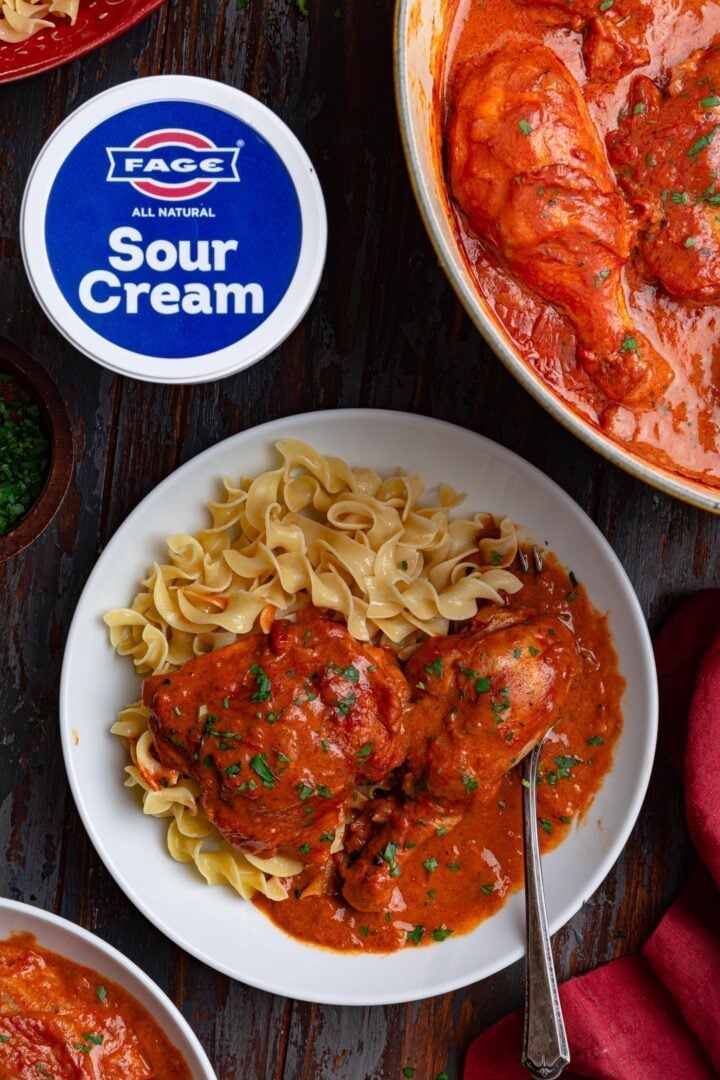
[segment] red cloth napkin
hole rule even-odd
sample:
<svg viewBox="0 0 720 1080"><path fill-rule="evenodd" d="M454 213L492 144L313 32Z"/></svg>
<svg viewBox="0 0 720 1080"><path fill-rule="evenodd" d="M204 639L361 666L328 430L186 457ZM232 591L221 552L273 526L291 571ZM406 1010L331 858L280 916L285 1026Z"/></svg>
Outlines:
<svg viewBox="0 0 720 1080"><path fill-rule="evenodd" d="M588 1077L606 1080L713 1080L720 1075L720 773L720 590L707 590L684 600L656 639L655 650L660 686L660 744L685 778L687 823L700 860L684 893L668 911L640 954L616 960L594 971L566 982L560 989L572 1060L563 1077ZM463 1080L527 1080L528 1072L519 1064L523 1033L523 1012L514 1013L486 1031L469 1048Z"/></svg>

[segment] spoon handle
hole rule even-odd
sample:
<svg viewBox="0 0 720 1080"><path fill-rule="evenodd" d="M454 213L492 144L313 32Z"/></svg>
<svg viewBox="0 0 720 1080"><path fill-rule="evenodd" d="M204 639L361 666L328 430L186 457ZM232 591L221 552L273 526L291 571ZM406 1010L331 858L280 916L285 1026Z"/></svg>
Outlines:
<svg viewBox="0 0 720 1080"><path fill-rule="evenodd" d="M548 927L543 888L536 805L536 773L542 745L542 741L523 759L523 806L526 924L525 1024L522 1063L534 1077L551 1080L559 1076L570 1061L569 1050L557 986Z"/></svg>

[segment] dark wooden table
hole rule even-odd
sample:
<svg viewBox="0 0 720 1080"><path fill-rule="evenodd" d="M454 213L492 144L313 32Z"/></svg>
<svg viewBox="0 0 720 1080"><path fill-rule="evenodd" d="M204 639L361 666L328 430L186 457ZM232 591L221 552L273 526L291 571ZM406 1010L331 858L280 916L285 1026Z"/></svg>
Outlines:
<svg viewBox="0 0 720 1080"><path fill-rule="evenodd" d="M395 1080L407 1064L416 1067L416 1080L460 1076L466 1048L474 1035L522 1002L522 965L459 992L412 1005L371 1008L318 1007L272 997L215 973L171 944L135 910L102 867L79 821L65 778L57 724L58 681L67 627L88 573L110 535L143 496L181 463L222 438L271 418L319 408L360 405L414 411L449 420L493 438L531 460L567 490L599 524L627 568L654 631L683 594L717 580L720 531L713 517L655 492L604 462L547 416L516 384L474 332L434 257L411 195L397 129L392 82L392 2L311 1L308 18L283 0L170 0L152 18L91 56L44 76L0 88L0 331L43 362L56 379L72 416L78 461L75 482L56 523L33 547L0 568L0 745L1 894L55 911L93 930L141 964L178 1004L198 1034L222 1079ZM316 164L326 196L330 231L328 260L318 296L301 326L277 352L241 375L206 386L165 388L116 377L72 350L43 317L26 280L18 250L18 212L26 177L43 142L69 112L104 88L133 77L165 72L210 76L246 90L274 108L299 136ZM684 825L681 788L669 764L660 756L642 814L624 853L603 885L555 940L555 955L563 979L640 947L686 878L693 858ZM81 240L83 223L71 225Z"/></svg>

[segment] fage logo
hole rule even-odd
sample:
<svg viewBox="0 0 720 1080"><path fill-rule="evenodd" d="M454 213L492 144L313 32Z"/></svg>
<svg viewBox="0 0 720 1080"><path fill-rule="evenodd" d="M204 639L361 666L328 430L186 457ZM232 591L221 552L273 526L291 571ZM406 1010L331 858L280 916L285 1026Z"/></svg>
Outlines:
<svg viewBox="0 0 720 1080"><path fill-rule="evenodd" d="M210 192L218 182L240 183L237 167L239 147L218 147L205 136L194 131L178 129L169 129L150 132L138 138L128 147L106 147L110 162L107 182L128 182L138 191L151 198L174 201L192 199Z"/></svg>

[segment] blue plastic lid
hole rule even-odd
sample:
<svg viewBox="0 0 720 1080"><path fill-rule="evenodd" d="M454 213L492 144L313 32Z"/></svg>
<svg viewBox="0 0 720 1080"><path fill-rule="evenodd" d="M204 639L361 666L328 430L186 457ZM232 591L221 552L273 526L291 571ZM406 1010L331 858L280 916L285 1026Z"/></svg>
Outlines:
<svg viewBox="0 0 720 1080"><path fill-rule="evenodd" d="M155 382L192 383L224 377L258 361L282 342L300 322L317 290L325 258L327 225L321 188L311 162L297 139L273 112L242 91L208 80L185 76L157 76L120 85L102 93L71 114L43 147L29 178L21 211L21 243L25 266L36 296L52 322L80 351L116 372Z"/></svg>

